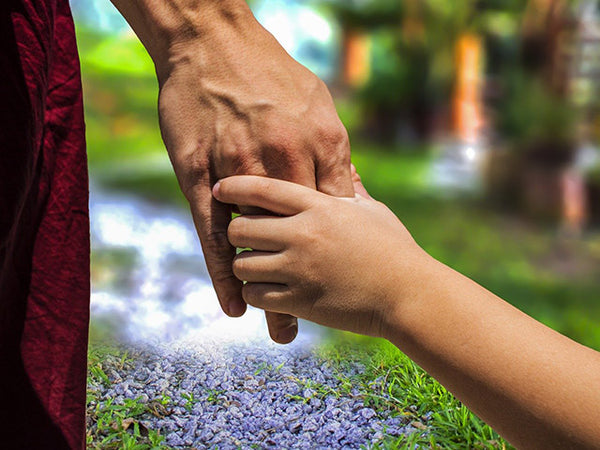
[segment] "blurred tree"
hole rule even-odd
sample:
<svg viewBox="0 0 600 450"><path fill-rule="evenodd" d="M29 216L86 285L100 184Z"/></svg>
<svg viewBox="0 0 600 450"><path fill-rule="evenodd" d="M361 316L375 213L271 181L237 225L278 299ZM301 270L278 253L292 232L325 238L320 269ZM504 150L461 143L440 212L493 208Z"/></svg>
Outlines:
<svg viewBox="0 0 600 450"><path fill-rule="evenodd" d="M457 67L469 58L455 57L466 44L478 43L484 49L486 82L481 92L468 96L473 104L483 97L487 106L491 106L490 122L495 130L496 142L508 149L510 163L505 159L497 167L505 173L491 182L493 195L510 199L546 216L560 216L563 200L564 172L573 159L576 146L577 111L573 108L570 97L571 53L573 31L576 27L571 11L577 0L465 0L458 2L443 0L329 0L328 4L340 22L346 42L351 42L354 36L368 34L372 40L372 60L370 77L356 92L364 115L364 130L370 138L391 144L403 138L421 142L441 127L448 131L463 122L457 115L466 90L465 74L474 68Z"/></svg>
<svg viewBox="0 0 600 450"><path fill-rule="evenodd" d="M504 42L513 38L518 28L517 23L526 5L526 0L466 0L459 2L449 2L442 0L329 0L328 4L341 24L344 36L351 36L360 33L369 33L373 40L372 67L370 78L357 94L364 111L366 120L365 128L370 137L386 142L391 142L403 137L410 137L421 140L429 137L442 116L447 118L455 77L455 48L460 38L466 34L490 36L497 43L493 58L494 64L505 55Z"/></svg>
<svg viewBox="0 0 600 450"><path fill-rule="evenodd" d="M579 111L574 107L570 93L570 79L574 32L577 27L572 8L574 2L566 0L529 0L523 12L523 18L516 41L516 53L499 68L500 79L499 94L491 104L496 112L497 143L506 149L500 159L492 159L489 183L491 196L513 206L523 206L527 212L535 216L555 220L564 219L567 211L584 209L585 199L567 195L569 185L583 183L581 175L571 169L577 148L577 128L579 121ZM577 220L582 221L585 215L583 210ZM575 223L574 228L581 226Z"/></svg>

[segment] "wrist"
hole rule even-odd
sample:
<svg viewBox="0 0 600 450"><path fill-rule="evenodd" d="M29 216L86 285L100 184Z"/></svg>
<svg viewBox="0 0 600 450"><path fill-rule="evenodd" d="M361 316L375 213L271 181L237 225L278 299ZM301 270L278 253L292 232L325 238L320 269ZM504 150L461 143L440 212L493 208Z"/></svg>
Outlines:
<svg viewBox="0 0 600 450"><path fill-rule="evenodd" d="M128 21L144 45L154 62L159 79L168 75L178 60L192 51L204 53L210 51L216 42L226 43L233 33L243 35L250 26L257 23L245 0L199 0L192 2L184 0L172 0L167 2L147 0L111 0Z"/></svg>
<svg viewBox="0 0 600 450"><path fill-rule="evenodd" d="M435 282L439 274L441 264L418 246L417 250L408 257L404 253L398 263L393 266L392 282L385 300L386 309L383 314L382 337L397 345L399 340L411 335L414 328L419 326L418 310L423 302L423 297Z"/></svg>
<svg viewBox="0 0 600 450"><path fill-rule="evenodd" d="M248 35L248 30L257 23L245 0L234 0L214 1L210 0L203 3L203 11L188 10L183 12L178 23L171 26L165 33L165 47L154 55L151 54L160 80L165 79L173 70L177 66L186 61L192 61L196 64L201 63L208 69L223 62L228 56L229 51ZM215 59L210 55L216 55Z"/></svg>

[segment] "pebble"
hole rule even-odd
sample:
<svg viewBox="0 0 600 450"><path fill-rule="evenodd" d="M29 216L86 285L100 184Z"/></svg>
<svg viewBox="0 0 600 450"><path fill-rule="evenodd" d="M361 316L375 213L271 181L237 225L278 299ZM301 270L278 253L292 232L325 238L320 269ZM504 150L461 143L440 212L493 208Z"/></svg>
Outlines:
<svg viewBox="0 0 600 450"><path fill-rule="evenodd" d="M351 394L346 393L331 364L317 357L309 347L292 344L285 347L261 343L248 343L234 346L203 345L192 348L181 348L169 346L127 348L130 361L124 365L107 357L102 366L115 364L106 371L111 381L111 386L91 382L88 389L98 392L100 404L112 400L120 405L125 398L138 398L141 403L160 401L167 396L171 399L165 409L165 417L157 417L149 413L140 418L147 427L160 432L165 437L165 443L172 448L223 449L249 449L255 447L270 449L326 449L333 448L356 449L380 442L387 436L400 436L414 431L406 419L391 416L391 411L376 411L363 405L364 392L358 387L353 388ZM345 372L349 378L364 371L364 367L356 363ZM318 384L327 385L328 389L319 389Z"/></svg>

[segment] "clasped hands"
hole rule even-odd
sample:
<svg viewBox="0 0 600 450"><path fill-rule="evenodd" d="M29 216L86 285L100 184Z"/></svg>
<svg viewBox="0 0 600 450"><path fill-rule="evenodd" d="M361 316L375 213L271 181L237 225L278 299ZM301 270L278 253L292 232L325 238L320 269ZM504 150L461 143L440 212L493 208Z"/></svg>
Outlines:
<svg viewBox="0 0 600 450"><path fill-rule="evenodd" d="M242 288L243 299L248 304L272 312L288 314L330 327L378 337L387 337L397 298L402 295L403 274L409 273L417 267L414 263L425 255L395 215L383 204L372 199L366 192L354 168L352 172L356 195L352 198L338 198L292 183L276 179L252 176L235 176L219 181L213 188L214 197L225 204L257 207L271 214L243 215L233 219L228 228L228 237L232 246L247 249L234 258L232 268L236 278L247 283Z"/></svg>
<svg viewBox="0 0 600 450"><path fill-rule="evenodd" d="M278 343L289 343L297 336L297 317L358 332L379 335L388 309L384 285L396 287L390 270L382 267L388 256L368 257L381 245L380 236L403 226L386 207L370 199L351 170L349 139L325 84L291 57L256 20L244 0L218 0L157 2L112 0L135 29L154 61L159 83L159 118L162 135L184 196L188 200L213 284L223 311L233 317L244 315L247 303L264 308L271 338ZM390 245L390 258L402 253L403 245L413 241L407 233L396 233L397 247ZM288 217L249 216L265 210ZM256 250L236 257L236 246ZM231 222L233 211L241 211L244 216ZM239 174L253 177L218 181ZM365 197L355 197L355 190ZM376 288L367 290L369 283Z"/></svg>

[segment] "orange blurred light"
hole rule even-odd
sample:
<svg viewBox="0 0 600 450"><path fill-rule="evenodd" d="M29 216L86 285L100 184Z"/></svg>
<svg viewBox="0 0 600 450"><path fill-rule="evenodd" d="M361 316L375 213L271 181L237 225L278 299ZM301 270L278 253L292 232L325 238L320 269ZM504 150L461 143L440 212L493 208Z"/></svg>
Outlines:
<svg viewBox="0 0 600 450"><path fill-rule="evenodd" d="M478 140L480 129L483 124L481 95L482 85L482 65L483 49L481 37L470 34L465 34L458 39L456 46L456 68L457 72L456 83L453 105L453 125L455 134L464 142L474 143Z"/></svg>
<svg viewBox="0 0 600 450"><path fill-rule="evenodd" d="M345 37L345 44L344 80L347 85L356 88L364 85L368 80L370 75L371 69L370 55L371 51L371 39L369 35L363 32L357 31L350 31Z"/></svg>

